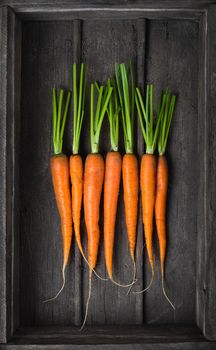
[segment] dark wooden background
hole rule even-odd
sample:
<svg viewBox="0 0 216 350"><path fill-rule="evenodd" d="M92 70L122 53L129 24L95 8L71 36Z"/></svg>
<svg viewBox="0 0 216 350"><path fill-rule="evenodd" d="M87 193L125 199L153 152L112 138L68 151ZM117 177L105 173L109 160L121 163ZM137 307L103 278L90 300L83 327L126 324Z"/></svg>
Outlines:
<svg viewBox="0 0 216 350"><path fill-rule="evenodd" d="M214 0L154 0L119 0L116 4L114 0L87 2L83 0L35 0L2 0L0 4L0 230L0 341L0 350L37 349L130 349L214 349L216 337L216 278L216 241L215 237L216 209L215 163L216 98L216 8ZM156 236L154 243L156 274L151 290L143 295L126 295L126 291L106 282L93 278L93 289L87 325L83 333L76 332L83 319L88 285L88 269L82 260L74 241L69 265L67 269L65 289L56 301L43 304L43 300L54 295L61 285L62 246L59 217L56 208L49 168L49 161L52 154L51 119L51 90L53 86L72 89L72 63L84 61L88 66L88 86L95 78L102 84L114 72L114 62L133 61L137 84L143 89L147 82L154 82L156 98L160 89L168 87L178 96L167 153L170 174L167 223L168 245L166 268L166 290L176 307L174 312L161 293L158 248ZM122 193L121 189L116 227L114 262L114 278L126 284L132 279L132 268L128 250ZM147 285L150 278L139 206L138 236L136 249L138 289ZM89 93L88 89L84 127L81 138L81 152L84 159L90 150L89 137ZM108 123L106 119L102 129L100 148L103 156L110 148ZM71 107L65 136L64 151L69 155L71 151L72 111ZM135 128L136 154L140 160L144 149L139 124ZM103 248L102 233L97 268L99 275L106 276ZM86 249L86 236L85 225L82 218L82 238ZM124 149L122 139L119 147L123 155ZM101 211L101 229L103 225L103 215Z"/></svg>
<svg viewBox="0 0 216 350"><path fill-rule="evenodd" d="M155 85L155 96L163 88L169 87L177 96L177 104L172 126L170 141L168 147L168 158L170 173L168 207L168 244L166 268L166 291L177 308L174 312L161 293L157 240L155 240L156 263L157 267L155 280L151 289L143 295L126 295L126 291L106 282L93 278L93 289L87 324L95 325L150 324L195 324L196 276L197 215L198 185L197 171L198 161L197 145L198 141L197 95L198 69L198 22L189 20L94 20L55 22L24 22L22 37L21 125L19 155L20 173L20 319L22 326L64 325L81 324L88 290L88 268L82 262L77 251L72 249L70 263L67 270L65 289L56 301L45 304L41 302L56 293L61 284L62 247L59 216L57 212L50 175L49 160L52 153L51 124L51 90L53 86L72 89L72 63L83 61L88 65L88 85L95 79L102 83L114 73L114 62L134 61L137 82L142 88L148 81ZM122 194L121 190L116 230L114 264L115 278L127 284L132 278L132 266L128 250ZM142 225L139 221L137 246L138 290L148 283L150 277L143 237ZM87 96L86 111L80 149L84 158L90 150L89 135L89 96ZM104 156L110 148L108 124L106 120L102 129L100 149ZM68 119L64 148L68 155L71 151L72 112ZM102 276L106 276L104 264L103 240L102 235L97 270ZM138 124L135 137L137 141L136 152L139 158L143 151L143 143ZM82 219L83 240L86 244L85 224ZM121 141L121 150L123 155L124 149Z"/></svg>

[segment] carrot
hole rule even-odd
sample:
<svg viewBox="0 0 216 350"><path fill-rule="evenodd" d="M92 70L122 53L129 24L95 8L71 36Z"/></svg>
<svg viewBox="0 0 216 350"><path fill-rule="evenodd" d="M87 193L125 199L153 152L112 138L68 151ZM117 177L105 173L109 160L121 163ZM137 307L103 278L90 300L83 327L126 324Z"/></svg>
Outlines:
<svg viewBox="0 0 216 350"><path fill-rule="evenodd" d="M91 286L92 272L96 265L98 253L100 235L99 222L99 218L100 202L104 177L104 162L103 158L99 153L99 138L102 124L113 88L108 86L104 89L103 85L99 87L96 110L94 114L94 84L91 84L90 113L90 125L91 147L91 154L88 155L85 162L84 177L84 214L88 240L88 252L89 274L89 292L86 307L85 315L81 329L83 328L87 319L88 309L91 293Z"/></svg>
<svg viewBox="0 0 216 350"><path fill-rule="evenodd" d="M70 157L70 176L72 188L71 187L72 199L72 215L76 240L80 251L83 257L85 258L82 246L80 232L80 220L82 203L83 187L83 162L81 157L79 154L79 150L80 136L83 122L84 114L85 90L86 90L85 67L83 63L81 64L79 86L78 88L77 83L77 67L75 63L73 65L73 108L74 112L73 125L73 139L72 154Z"/></svg>
<svg viewBox="0 0 216 350"><path fill-rule="evenodd" d="M135 255L136 233L137 215L138 215L137 211L138 201L138 162L136 156L133 154L126 154L123 158L122 171L123 177L124 199L125 206L126 224L128 233L128 237L130 253L133 263L135 260Z"/></svg>
<svg viewBox="0 0 216 350"><path fill-rule="evenodd" d="M152 271L152 275L154 275L154 267L153 250L152 246L153 228L153 221L155 201L156 185L156 173L157 159L155 155L151 154L144 154L141 161L140 182L142 197L142 214L144 227L146 246L149 261Z"/></svg>
<svg viewBox="0 0 216 350"><path fill-rule="evenodd" d="M166 206L168 183L168 168L167 161L165 155L166 146L171 123L175 105L175 96L170 97L170 93L166 91L165 95L166 101L165 107L163 111L163 115L160 123L160 127L158 143L158 149L159 155L157 169L157 186L156 191L155 212L155 216L157 232L159 242L160 254L161 275L162 279L162 289L165 296L168 301L175 310L174 306L168 297L165 291L164 284L164 270L166 251Z"/></svg>
<svg viewBox="0 0 216 350"><path fill-rule="evenodd" d="M79 150L80 138L84 115L84 108L86 85L86 71L85 67L83 63L81 64L79 84L79 88L77 85L77 67L75 63L73 65L73 105L74 109L73 128L73 137L72 154L70 157L70 170L72 201L72 215L76 240L78 247L83 258L87 264L89 264L84 252L82 245L80 231L80 219L82 203L83 191L84 178L83 177L83 163L82 158L79 154ZM101 280L106 280L98 275L97 272L93 269L94 274Z"/></svg>
<svg viewBox="0 0 216 350"><path fill-rule="evenodd" d="M141 291L135 293L141 293L149 289L153 281L154 273L153 242L153 222L155 202L156 190L156 177L157 159L154 153L156 146L157 139L159 130L159 123L161 118L161 114L160 103L159 106L159 111L155 126L154 127L153 104L153 88L152 84L147 85L146 96L146 107L144 104L142 96L138 87L136 90L136 94L135 99L136 103L142 131L146 146L146 154L142 155L140 177L140 181L142 200L142 215L144 227L144 232L149 263L151 268L152 276L149 285L145 289ZM164 108L164 99L161 104Z"/></svg>
<svg viewBox="0 0 216 350"><path fill-rule="evenodd" d="M113 280L112 264L113 260L113 253L114 241L115 227L117 208L118 198L120 185L121 175L121 155L118 151L119 133L119 113L120 109L119 105L116 91L116 87L114 79L112 80L113 90L113 95L114 99L110 98L107 111L110 127L111 151L107 153L106 157L105 166L104 196L104 245L105 259L107 271L110 279ZM107 85L111 87L111 82L109 79Z"/></svg>
<svg viewBox="0 0 216 350"><path fill-rule="evenodd" d="M89 265L91 270L95 268L97 260L99 241L100 236L99 223L99 214L100 202L103 184L104 176L104 162L103 157L99 154L89 154L86 159L85 163L84 186L84 210L85 220L88 237L88 259Z"/></svg>
<svg viewBox="0 0 216 350"><path fill-rule="evenodd" d="M120 108L117 93L115 80L113 78L112 81L108 78L107 86L113 86L113 98L114 99L110 98L107 110L110 128L111 151L107 153L105 165L104 197L104 246L105 258L106 266L109 277L113 283L121 287L128 287L132 284L123 285L117 282L113 278L113 273L112 269L113 259L113 251L114 245L115 227L116 217L118 200L121 176L122 162L121 155L118 151L119 135L119 116Z"/></svg>
<svg viewBox="0 0 216 350"><path fill-rule="evenodd" d="M78 154L74 154L70 156L70 175L71 183L72 210L72 215L74 227L74 231L78 247L82 255L84 255L84 254L81 241L80 230L80 225L81 209L82 205L83 185L83 162L81 156Z"/></svg>
<svg viewBox="0 0 216 350"><path fill-rule="evenodd" d="M123 128L124 134L125 154L123 158L122 169L123 183L124 199L126 223L130 254L134 268L134 273L133 282L135 282L136 272L135 255L136 235L136 231L138 211L138 162L136 157L133 152L133 140L134 118L134 105L135 91L133 71L132 65L130 62L129 72L130 70L130 76L128 76L125 64L121 63L119 67L118 63L115 66L117 87L121 110ZM120 80L119 77L119 71L120 73Z"/></svg>
<svg viewBox="0 0 216 350"><path fill-rule="evenodd" d="M164 155L160 155L158 160L157 169L157 188L156 192L155 211L155 216L157 232L159 243L160 253L160 257L161 269L162 279L164 279L164 269L166 250L166 201L167 197L168 179L168 168L166 158Z"/></svg>
<svg viewBox="0 0 216 350"><path fill-rule="evenodd" d="M104 193L104 245L105 259L107 271L110 279L113 280L112 261L113 263L113 251L114 243L115 225L118 199L120 183L121 175L121 166L122 162L120 153L117 151L112 151L107 153L105 165L105 170Z"/></svg>
<svg viewBox="0 0 216 350"><path fill-rule="evenodd" d="M70 92L68 92L63 119L61 115L64 91L60 89L59 102L57 108L56 93L55 89L53 89L52 97L53 99L53 136L54 154L51 158L50 164L51 168L51 172L52 178L56 201L59 213L61 220L61 224L63 244L63 266L62 268L63 282L62 286L58 292L55 297L54 297L45 301L48 301L56 299L63 289L65 284L65 269L68 263L69 255L71 246L72 234L72 223L71 200L69 178L69 164L67 156L62 153L63 138L66 120L67 115L69 106L70 98Z"/></svg>

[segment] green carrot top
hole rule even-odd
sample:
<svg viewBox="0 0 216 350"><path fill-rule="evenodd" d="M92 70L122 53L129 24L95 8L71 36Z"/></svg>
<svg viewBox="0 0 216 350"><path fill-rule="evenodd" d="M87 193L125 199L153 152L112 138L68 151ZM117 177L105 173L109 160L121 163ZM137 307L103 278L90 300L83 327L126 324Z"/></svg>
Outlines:
<svg viewBox="0 0 216 350"><path fill-rule="evenodd" d="M118 64L115 65L116 80L117 88L119 99L121 109L122 121L124 136L125 149L126 153L133 153L133 140L134 118L135 91L134 76L132 64L130 62L129 71L129 75L128 73L125 64L121 63L120 65Z"/></svg>
<svg viewBox="0 0 216 350"><path fill-rule="evenodd" d="M140 88L136 88L136 93L135 97L136 105L140 122L142 132L143 136L146 146L146 154L154 154L157 142L158 135L159 131L160 121L162 117L165 104L165 97L162 93L162 96L158 106L158 110L157 114L156 123L154 122L153 101L153 84L147 85L146 91L146 95L145 103L144 105L144 100L139 89Z"/></svg>
<svg viewBox="0 0 216 350"><path fill-rule="evenodd" d="M64 90L62 89L60 90L58 102L57 101L56 90L57 89L53 88L52 93L52 99L53 119L53 139L54 153L55 155L63 153L62 152L63 138L68 111L70 100L71 94L72 93L68 92L65 104L65 107L63 117L62 114L62 107L64 94Z"/></svg>
<svg viewBox="0 0 216 350"><path fill-rule="evenodd" d="M99 140L102 123L108 106L109 100L111 96L113 88L112 87L107 85L105 89L102 85L100 87L97 83L93 84L92 82L91 86L90 105L90 128L91 148L91 152L94 153L98 153L99 147ZM96 110L94 109L95 95L95 86L96 88L98 93L96 106Z"/></svg>
<svg viewBox="0 0 216 350"><path fill-rule="evenodd" d="M79 150L80 137L84 114L85 93L86 91L86 71L85 66L83 63L81 64L79 81L79 85L78 87L77 80L77 66L75 62L73 65L73 107L74 111L73 122L73 140L72 153L74 154L78 154Z"/></svg>
<svg viewBox="0 0 216 350"><path fill-rule="evenodd" d="M117 89L115 79L108 79L107 84L108 87L113 87L113 93L109 101L107 111L109 121L110 129L110 135L111 147L112 151L118 151L119 141L119 113L121 109L120 107L118 98L117 93Z"/></svg>
<svg viewBox="0 0 216 350"><path fill-rule="evenodd" d="M165 99L164 108L162 109L162 113L160 123L159 133L158 142L158 149L159 155L163 155L165 152L169 133L172 119L174 111L176 99L176 96L171 94L169 90L167 90L167 91L163 93L163 98Z"/></svg>

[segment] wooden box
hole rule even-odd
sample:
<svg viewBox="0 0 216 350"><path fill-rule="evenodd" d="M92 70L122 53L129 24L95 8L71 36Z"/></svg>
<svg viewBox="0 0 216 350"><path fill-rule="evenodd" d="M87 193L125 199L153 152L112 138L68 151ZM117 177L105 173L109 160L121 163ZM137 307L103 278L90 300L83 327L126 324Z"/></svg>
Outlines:
<svg viewBox="0 0 216 350"><path fill-rule="evenodd" d="M2 0L0 10L0 232L0 344L0 349L128 349L216 349L216 286L216 111L216 6L213 1L159 1L109 1L58 0L52 1ZM115 62L127 62L131 59L134 63L137 83L142 89L147 82L154 82L156 96L160 89L168 87L177 94L177 102L168 149L170 176L168 203L168 246L166 266L166 289L176 308L174 312L162 295L161 288L157 240L153 243L156 254L156 276L152 287L146 294L126 296L126 291L106 282L93 278L93 289L86 328L80 333L79 328L83 318L88 288L88 271L74 243L67 272L65 289L56 301L44 304L43 300L55 294L61 284L61 266L62 258L60 224L53 193L49 167L49 160L52 153L51 124L51 87L72 88L72 63L84 61L88 66L88 85L94 78L103 83L113 72ZM128 250L122 193L121 189L116 230L114 265L115 278L125 283L131 280L132 266ZM150 274L143 237L140 207L136 255L138 280L136 290L140 289L148 283ZM89 133L89 96L88 92L87 109L81 141L81 152L84 158L90 150ZM110 149L107 120L103 127L100 146L104 155ZM70 111L65 140L65 153L70 154L71 147L72 111ZM135 125L136 155L140 158L143 152L143 143L139 125ZM100 275L105 276L102 234L97 270ZM86 246L85 224L82 219L82 235ZM122 155L125 150L121 142Z"/></svg>

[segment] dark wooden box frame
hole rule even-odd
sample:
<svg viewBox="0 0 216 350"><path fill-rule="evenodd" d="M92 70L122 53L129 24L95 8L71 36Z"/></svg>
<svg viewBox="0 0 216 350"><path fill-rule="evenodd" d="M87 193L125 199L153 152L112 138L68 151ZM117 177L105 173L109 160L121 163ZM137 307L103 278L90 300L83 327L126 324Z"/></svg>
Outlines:
<svg viewBox="0 0 216 350"><path fill-rule="evenodd" d="M142 349L166 349L168 345L170 349L216 349L216 289L216 185L215 181L216 167L215 153L216 149L216 8L213 1L138 1L109 1L105 3L99 0L93 2L69 0L63 2L47 0L46 4L41 0L36 1L20 0L2 0L0 10L0 162L0 310L0 349L31 349L36 344L38 349L84 349L87 344L102 344L100 345L89 345L87 349ZM19 111L19 104L20 96L19 91L21 36L21 20L38 20L88 18L94 16L106 16L108 12L109 17L134 18L142 16L148 18L164 18L193 19L199 22L200 43L199 52L199 98L198 115L201 134L199 148L202 168L201 177L199 212L202 219L198 219L199 231L197 253L197 288L196 292L197 312L197 328L191 327L141 327L97 329L87 331L83 336L68 330L53 329L49 333L42 329L36 331L32 329L17 332L16 310L13 301L17 292L14 276L16 258L14 248L17 243L14 233L16 222L15 210L16 206L13 196L16 167L14 120L15 116Z"/></svg>

